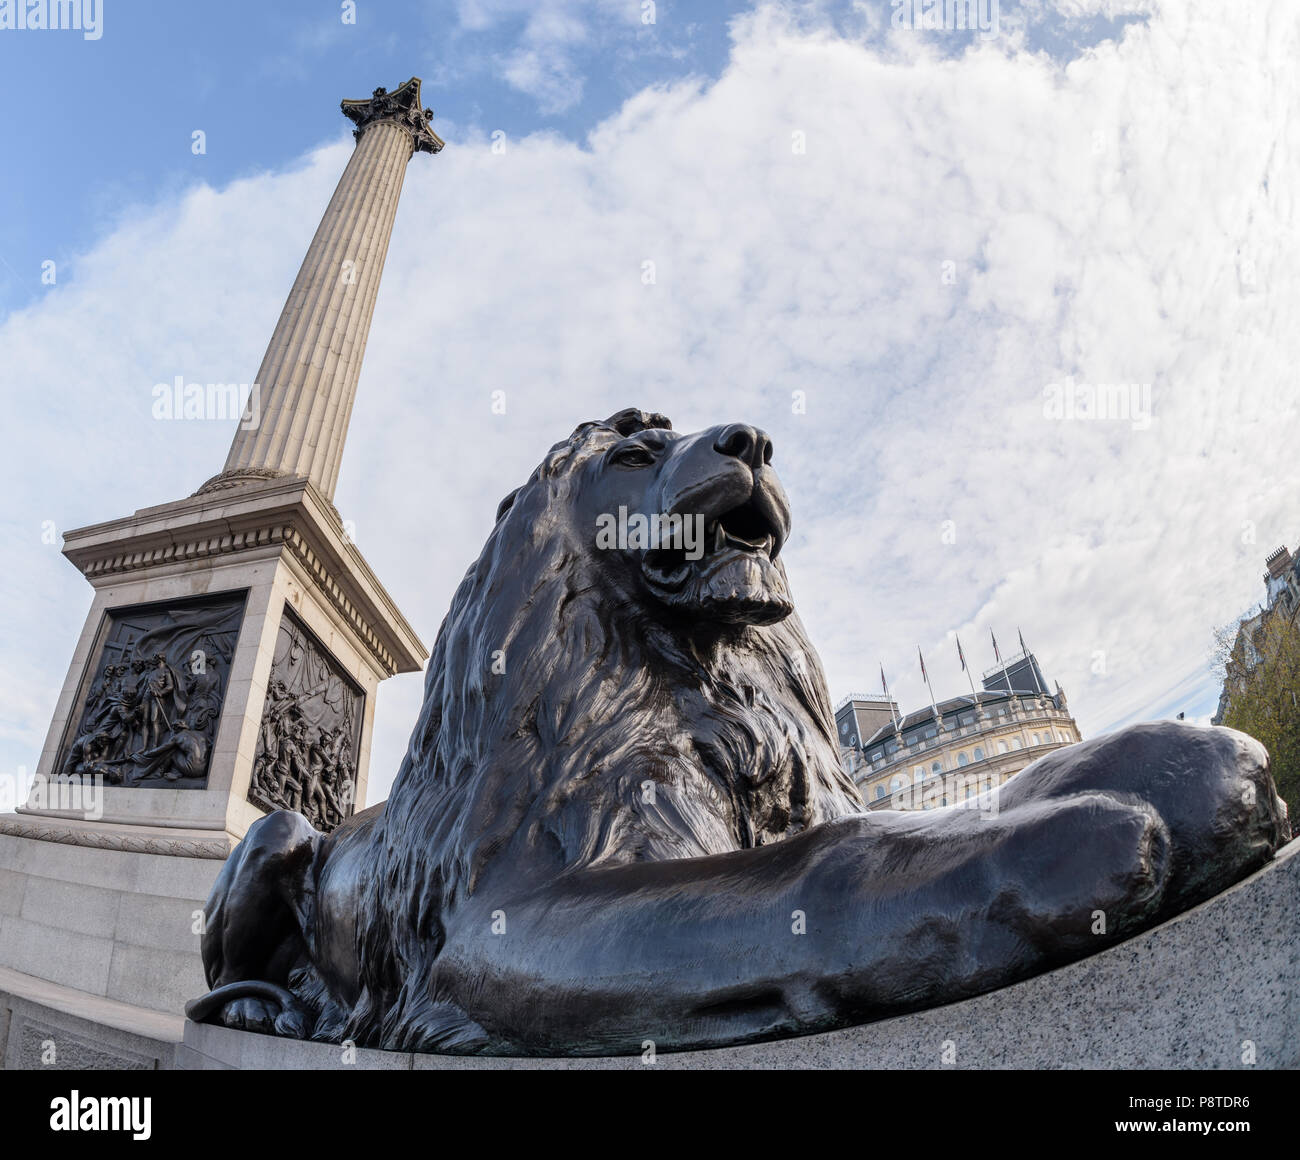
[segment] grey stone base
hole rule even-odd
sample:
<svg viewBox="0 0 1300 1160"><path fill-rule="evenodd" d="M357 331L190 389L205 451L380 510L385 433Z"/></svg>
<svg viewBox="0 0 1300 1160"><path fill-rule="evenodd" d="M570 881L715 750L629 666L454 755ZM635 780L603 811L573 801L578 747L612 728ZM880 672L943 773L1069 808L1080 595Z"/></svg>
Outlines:
<svg viewBox="0 0 1300 1160"><path fill-rule="evenodd" d="M716 1050L658 1055L652 1066L639 1058L537 1059L436 1056L341 1048L187 1023L174 1062L181 1069L575 1069L874 1069L1049 1069L1066 1068L1277 1069L1300 1067L1300 844L1294 841L1267 867L1230 890L1152 930L1080 962L967 1001L874 1024L802 1038Z"/></svg>
<svg viewBox="0 0 1300 1160"><path fill-rule="evenodd" d="M79 991L0 967L0 1058L4 1069L60 1070L79 1069L106 1070L172 1070L183 1031L184 1017L167 1015Z"/></svg>
<svg viewBox="0 0 1300 1160"><path fill-rule="evenodd" d="M69 823L61 829L46 820L3 814L0 819L0 831L0 967L96 996L163 1013L181 1014L185 1002L205 989L196 920L223 864L222 857L192 855L191 831L172 831L168 838L152 827ZM226 834L207 830L205 841L225 843ZM84 844L90 837L99 845Z"/></svg>

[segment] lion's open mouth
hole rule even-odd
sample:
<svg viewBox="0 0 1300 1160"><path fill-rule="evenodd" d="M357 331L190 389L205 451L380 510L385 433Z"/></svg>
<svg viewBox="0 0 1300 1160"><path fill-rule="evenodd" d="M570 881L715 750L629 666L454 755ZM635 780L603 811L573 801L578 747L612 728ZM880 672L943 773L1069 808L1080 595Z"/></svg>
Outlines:
<svg viewBox="0 0 1300 1160"><path fill-rule="evenodd" d="M759 556L770 562L779 554L783 538L780 530L753 497L722 514L705 519L702 545L693 551L682 545L648 550L644 556L643 567L659 587L670 590L683 586L689 577L706 577L739 558Z"/></svg>
<svg viewBox="0 0 1300 1160"><path fill-rule="evenodd" d="M773 559L779 551L780 543L777 530L752 498L718 517L710 526L706 523L706 540L715 552L730 547L744 551L761 551Z"/></svg>

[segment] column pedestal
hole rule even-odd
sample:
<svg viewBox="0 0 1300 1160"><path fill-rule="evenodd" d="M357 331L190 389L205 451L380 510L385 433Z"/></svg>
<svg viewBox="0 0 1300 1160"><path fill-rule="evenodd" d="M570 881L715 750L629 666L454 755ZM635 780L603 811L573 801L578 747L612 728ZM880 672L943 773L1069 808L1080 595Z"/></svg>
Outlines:
<svg viewBox="0 0 1300 1160"><path fill-rule="evenodd" d="M298 805L325 829L365 800L376 688L387 676L419 669L427 653L313 484L293 478L266 480L137 511L134 516L69 532L63 550L95 587L95 596L64 684L26 806L0 817L0 965L121 1002L172 1013L206 989L197 952L202 906L225 857L255 820L276 805ZM100 752L79 766L123 777L124 785L103 781L78 798L58 776L77 768L77 742L94 731L93 706L110 704L101 732L111 732L120 713L102 694L103 673L134 634L137 651L161 650L161 682L180 688L160 710L177 727L200 724L205 707L211 720L189 732L208 740L205 776L173 779L167 752L152 762L128 756L110 764ZM351 791L331 786L335 805L313 807L306 792L312 763L320 767L329 736L342 751L334 778L352 775ZM200 637L205 641L203 682L187 671L184 660ZM136 721L130 739L112 752L138 753L146 723ZM296 755L276 735L300 738ZM274 801L283 775L286 800ZM348 704L352 734L343 738Z"/></svg>
<svg viewBox="0 0 1300 1160"><path fill-rule="evenodd" d="M151 1049L141 1037L86 1039L87 1027L138 1025L156 1041L161 1012L176 1020L187 1001L206 991L199 952L203 906L225 859L255 820L274 807L300 810L318 829L330 830L365 801L376 688L384 678L419 669L428 653L347 536L331 501L406 165L415 152L436 153L443 147L420 100L420 80L413 77L396 90L341 103L359 142L323 217L271 339L224 470L193 496L66 534L64 552L96 590L62 690L28 801L14 814L0 814L0 984L8 974L21 1001L40 1004L49 989L53 1008L86 1016L49 1033L54 1050L91 1067L97 1057L155 1066L170 1049ZM24 1030L20 1057L43 1039ZM0 1001L0 1042L8 1010Z"/></svg>

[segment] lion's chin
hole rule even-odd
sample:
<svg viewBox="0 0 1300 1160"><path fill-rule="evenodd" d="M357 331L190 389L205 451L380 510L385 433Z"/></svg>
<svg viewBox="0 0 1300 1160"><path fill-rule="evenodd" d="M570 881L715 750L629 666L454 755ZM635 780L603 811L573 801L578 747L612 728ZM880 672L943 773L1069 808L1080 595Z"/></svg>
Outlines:
<svg viewBox="0 0 1300 1160"><path fill-rule="evenodd" d="M782 621L793 612L793 604L782 571L764 553L735 552L703 569L690 569L673 577L673 583L665 584L651 569L645 572L646 581L660 602L674 611L700 621L727 624L767 625Z"/></svg>

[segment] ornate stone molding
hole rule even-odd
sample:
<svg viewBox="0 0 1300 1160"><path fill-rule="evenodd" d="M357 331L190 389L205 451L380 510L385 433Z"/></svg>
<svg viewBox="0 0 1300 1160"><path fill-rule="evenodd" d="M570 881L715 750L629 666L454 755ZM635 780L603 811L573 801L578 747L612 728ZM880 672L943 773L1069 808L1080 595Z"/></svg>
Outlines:
<svg viewBox="0 0 1300 1160"><path fill-rule="evenodd" d="M212 556L228 554L283 543L292 529L292 525L255 528L245 532L230 532L225 534L182 539L150 549L123 552L94 559L82 567L83 575L90 579Z"/></svg>
<svg viewBox="0 0 1300 1160"><path fill-rule="evenodd" d="M226 490L278 480L300 480L305 478L275 468L257 466L251 467L228 469L211 478L192 494L193 498ZM333 517L338 528L342 528L343 522L341 514L333 502L317 489L316 495Z"/></svg>
<svg viewBox="0 0 1300 1160"><path fill-rule="evenodd" d="M225 859L233 847L229 838L200 839L154 835L134 835L112 830L91 829L40 822L31 822L13 815L0 815L0 834L70 845L143 854L155 854L182 857Z"/></svg>
<svg viewBox="0 0 1300 1160"><path fill-rule="evenodd" d="M232 554L256 548L278 545L288 550L334 608L350 624L357 636L390 676L399 671L397 660L336 579L308 540L294 524L288 523L243 532L181 540L149 550L130 551L93 560L84 566L83 574L92 581L97 578L197 559Z"/></svg>
<svg viewBox="0 0 1300 1160"><path fill-rule="evenodd" d="M210 478L192 494L197 496L225 489L287 476L283 470L266 467L248 467L226 470Z"/></svg>
<svg viewBox="0 0 1300 1160"><path fill-rule="evenodd" d="M397 661L370 625L362 616L309 543L296 528L289 528L285 538L286 546L292 550L296 559L334 606L351 624L357 634L390 676L398 672Z"/></svg>
<svg viewBox="0 0 1300 1160"><path fill-rule="evenodd" d="M391 93L383 87L376 88L370 99L346 100L341 102L342 113L357 125L354 136L358 141L369 126L382 122L392 123L405 130L411 139L412 153L419 152L438 153L445 144L432 130L429 123L434 114L432 109L422 109L420 95L421 78L413 77Z"/></svg>

